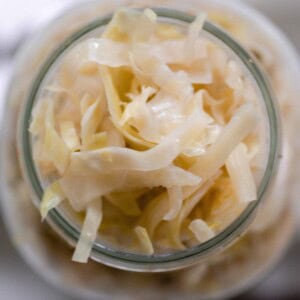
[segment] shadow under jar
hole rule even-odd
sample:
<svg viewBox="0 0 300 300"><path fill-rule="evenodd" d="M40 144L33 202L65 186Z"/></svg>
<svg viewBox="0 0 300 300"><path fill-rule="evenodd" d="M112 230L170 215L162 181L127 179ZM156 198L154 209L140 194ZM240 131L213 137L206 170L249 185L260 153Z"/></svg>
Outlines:
<svg viewBox="0 0 300 300"><path fill-rule="evenodd" d="M2 136L1 163L3 210L6 224L14 243L26 261L48 281L79 298L100 299L180 299L185 297L189 299L204 299L214 297L228 297L240 292L258 282L277 262L286 248L293 232L293 221L285 192L289 179L289 142L284 133L281 147L276 109L271 90L253 57L229 35L211 23L206 21L203 29L206 36L218 42L224 49L238 60L256 88L265 111L265 121L267 125L268 155L266 165L258 191L258 200L249 204L239 217L224 230L210 240L195 247L169 254L149 256L121 251L107 246L99 240L95 242L91 255L92 261L82 266L71 261L72 248L78 240L80 233L80 225L62 210L58 208L50 212L46 223L41 223L38 211L32 204L39 205L43 189L33 162L30 136L28 131L32 109L43 81L68 50L79 41L100 33L110 20L112 16L106 13L113 12L116 7L93 2L65 14L52 26L48 27L25 47L20 54L8 96ZM161 22L184 25L192 22L195 18L182 11L182 7L174 5L178 10L160 8L154 9ZM219 19L215 5L213 17ZM81 16L74 27L72 20L77 18ZM100 12L103 17L95 16L95 11ZM154 1L151 6L161 4ZM193 7L192 0L189 9ZM71 24L67 29L65 24Z"/></svg>

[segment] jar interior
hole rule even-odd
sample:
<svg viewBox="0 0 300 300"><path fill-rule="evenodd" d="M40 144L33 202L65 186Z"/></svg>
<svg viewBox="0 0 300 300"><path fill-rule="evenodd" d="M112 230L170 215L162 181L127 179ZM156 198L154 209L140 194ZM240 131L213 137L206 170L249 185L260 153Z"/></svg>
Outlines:
<svg viewBox="0 0 300 300"><path fill-rule="evenodd" d="M174 269L193 263L215 251L220 249L234 240L243 232L253 217L271 178L275 164L277 149L278 126L272 96L261 72L251 56L224 32L207 21L204 26L204 35L224 48L231 58L240 62L245 72L251 80L262 103L260 114L264 115L261 127L261 140L268 151L262 151L262 156L265 163L265 168L257 178L257 183L260 182L257 201L250 203L238 218L224 230L212 239L195 247L169 254L156 254L150 257L118 249L104 242L99 237L94 244L92 258L97 261L115 266L117 260L117 267L136 270L144 269L151 270L159 270L167 268ZM40 97L49 78L55 74L56 68L69 50L75 45L88 38L100 35L112 16L107 16L90 24L66 40L53 54L42 68L38 77L33 86L31 94L24 110L21 135L22 135L21 149L27 159L23 163L25 172L29 178L38 205L44 190L48 183L41 175L34 163L32 155L32 146L34 142L29 135L28 130L32 109ZM64 238L74 245L79 238L82 216L72 213L68 206L64 204L50 212L49 220ZM166 9L155 9L160 21L178 26L184 31L194 18L180 12ZM181 263L177 264L180 259Z"/></svg>

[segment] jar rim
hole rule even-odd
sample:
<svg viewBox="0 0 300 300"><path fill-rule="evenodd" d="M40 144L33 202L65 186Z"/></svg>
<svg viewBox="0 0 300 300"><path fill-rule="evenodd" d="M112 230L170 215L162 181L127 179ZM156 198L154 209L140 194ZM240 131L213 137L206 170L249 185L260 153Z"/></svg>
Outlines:
<svg viewBox="0 0 300 300"><path fill-rule="evenodd" d="M161 271L172 270L187 266L200 261L213 253L219 248L228 245L242 234L252 220L269 184L276 165L279 141L279 125L276 108L273 101L274 96L264 75L249 53L237 42L229 35L217 26L205 20L203 28L204 31L215 37L226 45L232 52L236 54L249 72L258 88L265 105L269 124L269 137L270 141L267 165L258 190L258 197L257 201L251 202L237 218L228 226L213 238L194 247L168 254L164 254L148 256L140 254L128 253L105 246L96 241L93 246L91 254L92 259L107 265L127 270L140 271ZM42 199L43 191L35 165L33 157L29 128L32 112L38 93L40 86L51 67L60 56L76 41L85 35L96 29L106 26L112 18L112 13L93 21L74 33L62 42L59 46L48 58L39 71L34 81L23 110L19 130L20 136L18 137L20 141L21 159L22 168L28 178L35 195L40 201ZM57 209L53 209L49 213L47 220L63 238L73 245L79 240L80 230L66 220ZM152 8L159 17L189 23L193 22L196 17L177 10L166 8Z"/></svg>

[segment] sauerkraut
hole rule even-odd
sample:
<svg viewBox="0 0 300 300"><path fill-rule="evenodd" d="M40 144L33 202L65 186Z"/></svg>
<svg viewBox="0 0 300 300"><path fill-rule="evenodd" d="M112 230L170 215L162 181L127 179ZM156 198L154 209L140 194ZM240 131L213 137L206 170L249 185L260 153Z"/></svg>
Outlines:
<svg viewBox="0 0 300 300"><path fill-rule="evenodd" d="M162 22L152 10L121 9L117 11L101 36L84 39L65 54L60 64L47 79L32 115L30 130L33 136L34 160L43 179L45 193L41 203L42 219L46 218L48 211L62 204L77 214L79 221L84 214L80 238L73 257L75 261L86 262L96 238L102 243L128 251L150 255L178 251L206 241L220 232L234 220L251 201L257 200L256 190L264 165L257 165L257 157L265 153L262 104L246 72L241 68L237 59L201 31L206 16L201 14L186 28Z"/></svg>

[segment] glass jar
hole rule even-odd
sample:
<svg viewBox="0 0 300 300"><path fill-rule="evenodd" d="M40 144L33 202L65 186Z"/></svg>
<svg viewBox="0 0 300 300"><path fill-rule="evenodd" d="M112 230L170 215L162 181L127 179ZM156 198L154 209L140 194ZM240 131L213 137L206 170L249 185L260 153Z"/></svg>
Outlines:
<svg viewBox="0 0 300 300"><path fill-rule="evenodd" d="M180 299L185 297L189 299L198 299L216 297L229 297L255 284L272 268L282 255L288 244L293 232L294 225L289 202L289 194L291 183L290 161L292 157L292 143L290 138L296 113L291 98L297 87L289 78L295 78L298 73L295 55L285 38L266 20L254 11L242 5L225 4L220 1L202 1L97 1L83 4L66 13L44 29L22 49L17 60L17 67L11 82L2 129L1 169L2 201L5 222L14 243L26 261L49 282L82 299ZM106 24L109 20L108 15L121 5L139 7L166 7L176 9L180 12L160 10L158 13L168 18L191 22L191 16L204 9L212 19L228 30L261 60L261 65L268 74L279 102L282 115L290 121L283 122L282 148L278 154L276 151L278 126L270 93L264 78L251 57L231 38L214 26L207 24L205 29L232 49L244 64L257 84L267 107L271 134L271 147L268 167L260 188L260 200L249 206L237 220L213 240L167 259L146 259L136 256L129 256L107 250L95 245L92 254L94 260L83 266L71 261L72 246L78 238L78 231L64 220L57 211L51 213L47 223L41 223L38 211L32 204L32 199L39 200L33 193L41 193L31 167L30 150L26 136L30 112L34 97L42 78L64 49L92 30ZM277 46L276 39L284 42L280 50ZM277 160L278 168L275 176L273 170ZM275 58L270 61L271 54Z"/></svg>

